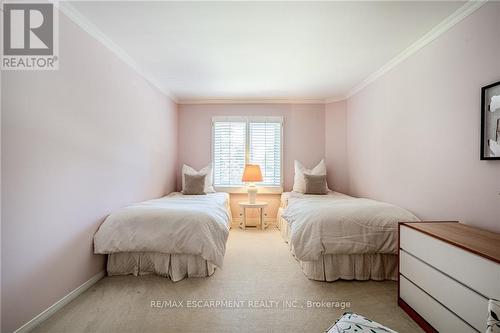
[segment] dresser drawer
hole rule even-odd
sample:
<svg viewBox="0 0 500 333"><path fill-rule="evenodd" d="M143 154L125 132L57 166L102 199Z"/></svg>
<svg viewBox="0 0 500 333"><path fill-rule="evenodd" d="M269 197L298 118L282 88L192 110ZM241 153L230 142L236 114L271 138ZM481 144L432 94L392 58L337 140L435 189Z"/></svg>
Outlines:
<svg viewBox="0 0 500 333"><path fill-rule="evenodd" d="M490 260L486 259L453 245L447 243L406 226L402 225L400 231L400 248L450 276L483 295L489 298L500 299L500 265Z"/></svg>
<svg viewBox="0 0 500 333"><path fill-rule="evenodd" d="M404 277L400 274L400 297L416 311L431 325L440 332L447 333L477 333L477 331L455 315Z"/></svg>
<svg viewBox="0 0 500 333"><path fill-rule="evenodd" d="M480 295L416 258L401 250L400 253L400 273L405 277L429 294L435 299L479 331L485 331L488 309L488 300Z"/></svg>

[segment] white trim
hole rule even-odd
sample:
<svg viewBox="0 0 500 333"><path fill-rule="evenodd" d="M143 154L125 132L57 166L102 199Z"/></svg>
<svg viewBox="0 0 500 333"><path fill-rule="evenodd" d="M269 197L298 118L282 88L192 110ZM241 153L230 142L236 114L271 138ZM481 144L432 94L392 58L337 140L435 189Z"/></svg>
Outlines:
<svg viewBox="0 0 500 333"><path fill-rule="evenodd" d="M212 118L212 122L268 122L283 123L284 121L284 117L282 116L235 116L228 115L224 116L213 116Z"/></svg>
<svg viewBox="0 0 500 333"><path fill-rule="evenodd" d="M343 101L347 99L347 96L343 95L345 96L337 96L325 99L324 102L324 104L328 104L332 103L339 102Z"/></svg>
<svg viewBox="0 0 500 333"><path fill-rule="evenodd" d="M236 194L246 194L249 192L248 191L246 186L215 186L214 184L214 189L218 192L222 192ZM263 194L279 194L283 193L283 187L281 186L257 186L258 191L256 195Z"/></svg>
<svg viewBox="0 0 500 333"><path fill-rule="evenodd" d="M13 333L23 333L28 332L32 330L37 326L50 317L56 312L83 293L84 292L105 276L105 272L101 271L95 275L87 281L75 289L58 301L48 308L26 323L15 331Z"/></svg>
<svg viewBox="0 0 500 333"><path fill-rule="evenodd" d="M350 90L346 95L344 99L348 99L369 85L402 62L423 48L446 32L465 18L483 6L488 0L471 0L466 3L449 16L427 33L394 58L380 68Z"/></svg>
<svg viewBox="0 0 500 333"><path fill-rule="evenodd" d="M212 104L325 104L325 99L275 99L269 98L271 99L197 99L179 100L177 104L184 105Z"/></svg>
<svg viewBox="0 0 500 333"><path fill-rule="evenodd" d="M245 164L249 163L250 150L249 139L249 123L254 122L264 121L278 123L280 124L280 185L273 186L267 185L258 185L258 189L262 189L261 193L270 194L279 194L283 192L284 176L283 156L284 146L284 116L212 116L211 143L211 161L212 169L215 176L215 158L214 145L215 133L214 128L215 122L246 122L245 147ZM230 193L247 193L246 186L228 186L220 185L218 186L214 184L215 191Z"/></svg>
<svg viewBox="0 0 500 333"><path fill-rule="evenodd" d="M143 69L131 56L108 37L75 8L69 1L54 2L60 11L91 36L101 43L111 51L120 59L140 75L152 85L176 103L178 103L178 99L161 83L150 73Z"/></svg>
<svg viewBox="0 0 500 333"><path fill-rule="evenodd" d="M372 83L399 64L436 39L467 17L483 6L489 0L470 0L462 6L427 33L399 54L348 91L345 95L329 97L324 99L312 98L287 99L279 98L250 99L246 98L198 99L193 99L179 100L161 83L151 74L140 68L138 63L87 19L67 1L55 2L56 6L68 17L85 31L99 41L118 56L118 57L146 79L150 83L178 104L186 105L207 104L327 104L342 101L348 99Z"/></svg>

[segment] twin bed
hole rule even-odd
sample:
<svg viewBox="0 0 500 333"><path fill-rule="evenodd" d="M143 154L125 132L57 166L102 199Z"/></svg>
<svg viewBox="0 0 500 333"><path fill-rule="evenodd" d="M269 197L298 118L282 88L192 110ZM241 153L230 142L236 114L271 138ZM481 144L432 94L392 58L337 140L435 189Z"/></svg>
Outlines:
<svg viewBox="0 0 500 333"><path fill-rule="evenodd" d="M334 281L339 279L352 280L397 280L397 263L398 221L418 221L418 218L405 209L390 204L363 198L356 198L336 192L329 191L324 195L315 195L287 192L282 194L281 206L278 212L278 227L283 238L287 242L292 253L299 262L304 274L310 279L322 281Z"/></svg>
<svg viewBox="0 0 500 333"><path fill-rule="evenodd" d="M229 207L229 195L225 193L208 193L204 195L186 195L176 192L164 197L128 206L108 216L94 237L94 250L96 254L108 254L107 271L109 275L118 275L129 274L140 275L152 273L167 277L175 282L187 277L204 277L212 275L217 267L222 267L231 220L231 213Z"/></svg>
<svg viewBox="0 0 500 333"><path fill-rule="evenodd" d="M313 175L317 191L323 194L301 194L310 190L307 171L319 173L322 178L326 177L326 169L322 160L314 170L307 170L296 163L296 177L293 192L283 193L277 219L277 224L283 238L298 261L305 275L310 279L322 281L349 280L397 280L397 264L398 222L418 221L417 217L406 210L393 205L372 200L353 197L329 190L324 178L317 187L318 176ZM188 195L176 192L162 198L131 205L108 216L94 237L94 249L96 254L108 254L107 269L109 275L129 274L140 275L153 273L178 281L188 277L206 277L212 275L217 267L222 267L231 221L228 193L215 193L210 180L207 184L198 183L200 195ZM184 166L183 175L196 173L194 169ZM204 178L212 173L208 167L201 174ZM305 173L307 181L301 183L301 172ZM183 193L189 193L185 189L191 186L183 184Z"/></svg>

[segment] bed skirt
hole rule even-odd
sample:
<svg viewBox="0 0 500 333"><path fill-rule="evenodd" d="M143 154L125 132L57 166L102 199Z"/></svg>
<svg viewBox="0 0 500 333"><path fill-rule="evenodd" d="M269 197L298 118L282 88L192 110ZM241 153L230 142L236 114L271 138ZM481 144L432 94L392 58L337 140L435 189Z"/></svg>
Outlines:
<svg viewBox="0 0 500 333"><path fill-rule="evenodd" d="M296 258L299 262L302 270L306 277L313 280L332 282L340 279L347 280L375 280L379 281L386 280L390 280L397 281L398 273L398 259L396 254L384 254L376 253L374 254L323 254L318 261L301 261ZM293 249L290 242L290 230L286 221L281 216L283 208L280 208L278 212L278 226L281 236L288 244L293 255Z"/></svg>
<svg viewBox="0 0 500 333"><path fill-rule="evenodd" d="M375 280L379 281L386 280L392 280L397 281L397 255L387 254L325 254L317 261L299 261L301 267L303 272L307 278L314 280L332 282L340 279L345 280Z"/></svg>
<svg viewBox="0 0 500 333"><path fill-rule="evenodd" d="M125 275L132 274L136 276L148 274L155 274L169 278L175 282L188 277L204 277L211 276L215 271L216 266L208 262L200 256L187 254L167 254L151 252L124 252L122 253L114 253L108 255L107 266L107 271L108 275Z"/></svg>

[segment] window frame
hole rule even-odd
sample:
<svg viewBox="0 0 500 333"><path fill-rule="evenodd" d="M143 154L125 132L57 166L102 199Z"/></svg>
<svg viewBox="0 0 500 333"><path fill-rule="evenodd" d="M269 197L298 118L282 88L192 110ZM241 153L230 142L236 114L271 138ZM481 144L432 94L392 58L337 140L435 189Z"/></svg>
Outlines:
<svg viewBox="0 0 500 333"><path fill-rule="evenodd" d="M281 194L283 191L284 176L283 171L283 158L284 136L284 118L281 116L212 116L211 133L211 159L212 171L215 172L215 151L214 147L215 139L215 122L246 122L245 145L245 164L249 164L250 152L250 128L249 123L254 122L275 122L280 123L280 185L270 186L258 186L260 194ZM247 187L238 185L230 186L218 186L214 184L214 189L219 192L234 193L247 193Z"/></svg>

